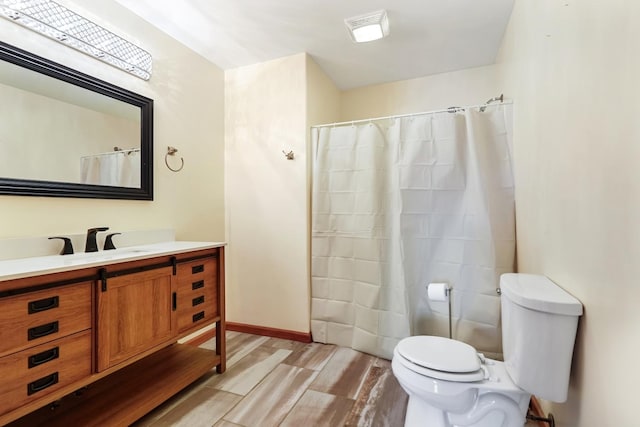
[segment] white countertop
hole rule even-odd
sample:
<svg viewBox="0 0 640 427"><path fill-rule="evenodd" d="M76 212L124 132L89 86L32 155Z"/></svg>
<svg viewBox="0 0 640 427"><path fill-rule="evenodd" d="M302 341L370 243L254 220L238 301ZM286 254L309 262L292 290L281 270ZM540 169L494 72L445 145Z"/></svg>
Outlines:
<svg viewBox="0 0 640 427"><path fill-rule="evenodd" d="M57 255L34 257L0 261L0 282L20 278L42 275L110 264L145 259L160 256L213 248L224 246L225 243L217 242L167 241L166 242L127 247L111 250L87 253L77 253L70 255Z"/></svg>

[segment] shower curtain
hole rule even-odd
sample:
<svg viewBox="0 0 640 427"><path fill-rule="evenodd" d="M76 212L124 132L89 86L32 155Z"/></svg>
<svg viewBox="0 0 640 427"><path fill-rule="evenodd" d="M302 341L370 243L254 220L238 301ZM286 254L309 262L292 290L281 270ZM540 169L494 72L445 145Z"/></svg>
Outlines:
<svg viewBox="0 0 640 427"><path fill-rule="evenodd" d="M81 183L99 185L140 188L140 174L141 162L139 150L131 149L81 157Z"/></svg>
<svg viewBox="0 0 640 427"><path fill-rule="evenodd" d="M312 198L312 336L315 341L341 345L389 359L398 340L411 335L449 335L448 303L428 301L426 286L433 282L445 282L451 286L453 338L466 342L488 355L499 357L501 352L500 299L496 291L501 273L514 271L515 247L514 187L511 164L511 105L488 106L484 112L472 107L455 113L443 112L371 121L365 124L318 127L313 129L314 156Z"/></svg>

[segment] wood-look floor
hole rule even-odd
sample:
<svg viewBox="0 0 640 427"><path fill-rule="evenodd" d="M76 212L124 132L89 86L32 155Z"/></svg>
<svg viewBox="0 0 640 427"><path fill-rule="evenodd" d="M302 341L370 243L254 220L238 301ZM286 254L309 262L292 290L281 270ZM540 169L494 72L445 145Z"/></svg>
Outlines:
<svg viewBox="0 0 640 427"><path fill-rule="evenodd" d="M212 372L137 422L135 426L235 427L239 426L256 427L287 426L304 427L327 426L403 426L408 397L398 384L391 370L390 362L346 348L316 343L306 344L298 342L233 332L227 332L227 370L223 375ZM207 348L215 348L215 339L201 345Z"/></svg>

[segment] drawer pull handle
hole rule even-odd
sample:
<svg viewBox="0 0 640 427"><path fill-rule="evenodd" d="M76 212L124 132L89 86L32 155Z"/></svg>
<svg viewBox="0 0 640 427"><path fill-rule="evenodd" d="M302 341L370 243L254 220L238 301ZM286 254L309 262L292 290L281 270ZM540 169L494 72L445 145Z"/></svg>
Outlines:
<svg viewBox="0 0 640 427"><path fill-rule="evenodd" d="M205 283L204 284L204 280L200 280L192 283L192 290L196 290L204 287Z"/></svg>
<svg viewBox="0 0 640 427"><path fill-rule="evenodd" d="M59 307L59 299L58 295L53 297L47 298L35 301L28 302L28 313L31 314L40 312L48 310Z"/></svg>
<svg viewBox="0 0 640 427"><path fill-rule="evenodd" d="M27 385L27 392L29 396L33 394L43 390L53 385L58 383L58 371L52 374L32 382Z"/></svg>
<svg viewBox="0 0 640 427"><path fill-rule="evenodd" d="M178 293L174 292L172 294L172 311L176 311L177 309L177 294Z"/></svg>
<svg viewBox="0 0 640 427"><path fill-rule="evenodd" d="M192 299L192 306L194 307L201 304L205 302L205 297L203 296L199 296L199 297Z"/></svg>
<svg viewBox="0 0 640 427"><path fill-rule="evenodd" d="M59 347L55 347L51 349L34 355L33 355L28 358L28 368L30 369L56 359L59 357Z"/></svg>
<svg viewBox="0 0 640 427"><path fill-rule="evenodd" d="M59 328L58 320L50 323L28 329L28 339L29 341L49 335L58 332Z"/></svg>
<svg viewBox="0 0 640 427"><path fill-rule="evenodd" d="M197 265L192 267L192 274L200 273L204 271L204 266L202 263L201 265Z"/></svg>
<svg viewBox="0 0 640 427"><path fill-rule="evenodd" d="M205 316L205 312L203 311L197 313L192 316L193 322L194 323L204 318Z"/></svg>

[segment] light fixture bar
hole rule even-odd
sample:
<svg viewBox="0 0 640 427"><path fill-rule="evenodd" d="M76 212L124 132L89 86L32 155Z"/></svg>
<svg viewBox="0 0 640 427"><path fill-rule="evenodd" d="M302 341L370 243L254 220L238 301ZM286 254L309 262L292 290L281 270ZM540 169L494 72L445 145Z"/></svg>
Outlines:
<svg viewBox="0 0 640 427"><path fill-rule="evenodd" d="M145 80L149 80L152 72L152 58L149 53L137 46L55 2L51 0L0 0L0 16L48 37Z"/></svg>

